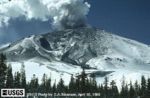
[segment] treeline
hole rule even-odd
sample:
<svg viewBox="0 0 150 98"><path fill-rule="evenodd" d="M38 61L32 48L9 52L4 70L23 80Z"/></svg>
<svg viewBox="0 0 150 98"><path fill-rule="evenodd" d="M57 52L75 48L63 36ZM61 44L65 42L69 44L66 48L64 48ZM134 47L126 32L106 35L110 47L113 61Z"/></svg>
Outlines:
<svg viewBox="0 0 150 98"><path fill-rule="evenodd" d="M69 94L87 93L93 95L95 93L100 93L100 96L94 98L150 98L150 78L146 79L143 75L141 78L141 82L139 84L137 80L135 83L132 83L132 80L130 83L126 83L125 78L122 79L121 87L120 91L119 91L115 81L109 81L107 77L105 77L104 83L99 85L96 81L95 77L88 77L83 68L82 73L77 76L73 76L72 74L69 84L70 85L65 85L64 82L65 81L61 78L57 84L56 81L52 84L51 77L49 77L45 74L43 74L42 80L39 80L34 74L33 76L29 82L26 81L26 77L25 68L24 64L22 64L20 71L15 73L13 76L12 72L12 68L11 65L7 65L6 62L6 56L2 54L0 54L0 89L3 88L24 88L26 91L26 93L43 93L60 94L65 93ZM41 83L38 82L41 81Z"/></svg>

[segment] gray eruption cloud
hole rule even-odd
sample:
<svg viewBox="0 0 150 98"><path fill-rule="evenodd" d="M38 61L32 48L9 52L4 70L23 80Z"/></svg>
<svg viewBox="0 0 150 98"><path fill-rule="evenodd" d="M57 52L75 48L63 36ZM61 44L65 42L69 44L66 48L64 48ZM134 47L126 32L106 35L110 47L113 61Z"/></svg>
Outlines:
<svg viewBox="0 0 150 98"><path fill-rule="evenodd" d="M0 26L7 25L9 25L9 21L10 19L14 19L20 17L25 17L26 20L29 21L32 19L37 19L43 21L47 21L51 19L52 27L58 30L69 28L74 28L82 26L86 26L86 15L87 15L89 11L90 5L89 3L84 1L85 0L13 0L9 1L5 0L1 0L3 1L0 1Z"/></svg>

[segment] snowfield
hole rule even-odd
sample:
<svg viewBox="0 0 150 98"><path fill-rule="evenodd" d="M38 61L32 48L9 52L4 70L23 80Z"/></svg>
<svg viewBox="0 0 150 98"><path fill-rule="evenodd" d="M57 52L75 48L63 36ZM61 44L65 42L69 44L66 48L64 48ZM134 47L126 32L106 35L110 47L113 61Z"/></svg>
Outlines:
<svg viewBox="0 0 150 98"><path fill-rule="evenodd" d="M56 83L59 82L60 78L66 79L65 80L65 84L67 85L69 83L71 75L74 74L79 73L81 72L81 68L74 66L76 67L72 66L72 67L65 64L61 64L60 62L60 64L53 62L53 64L45 63L44 65L42 64L41 66L41 64L29 61L25 61L27 62L9 62L7 63L12 65L13 74L15 74L15 72L20 71L22 63L23 65L24 63L25 67L27 81L30 81L34 74L35 74L37 78L38 76L39 82L40 84L43 76L44 73L45 75L46 73L47 77L51 77L52 81L53 84L56 80ZM67 70L69 71L66 71Z"/></svg>

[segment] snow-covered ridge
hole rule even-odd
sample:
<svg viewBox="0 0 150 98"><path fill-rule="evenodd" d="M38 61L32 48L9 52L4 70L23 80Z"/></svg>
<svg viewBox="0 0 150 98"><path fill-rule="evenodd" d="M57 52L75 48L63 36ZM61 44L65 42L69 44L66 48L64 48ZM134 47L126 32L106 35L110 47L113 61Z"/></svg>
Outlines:
<svg viewBox="0 0 150 98"><path fill-rule="evenodd" d="M0 45L0 49L8 47L10 44L11 43L6 43L8 44L4 44Z"/></svg>
<svg viewBox="0 0 150 98"><path fill-rule="evenodd" d="M150 47L142 43L129 39L125 38L109 33L105 32L105 31L90 27L86 28L71 29L44 34L40 35L33 35L11 44L5 47L0 49L0 51L6 54L9 62L20 62L25 62L25 64L29 64L30 66L35 65L44 66L48 69L43 69L43 72L55 72L55 76L58 78L64 76L65 79L69 77L72 74L76 75L81 72L81 66L88 68L87 72L94 73L100 71L109 71L113 73L106 74L111 80L113 79L119 82L124 74L128 81L132 79L134 80L139 79L141 75L150 76ZM97 75L97 81L102 81L105 76ZM16 63L12 63L14 67L18 65ZM28 67L27 72L30 72Z"/></svg>

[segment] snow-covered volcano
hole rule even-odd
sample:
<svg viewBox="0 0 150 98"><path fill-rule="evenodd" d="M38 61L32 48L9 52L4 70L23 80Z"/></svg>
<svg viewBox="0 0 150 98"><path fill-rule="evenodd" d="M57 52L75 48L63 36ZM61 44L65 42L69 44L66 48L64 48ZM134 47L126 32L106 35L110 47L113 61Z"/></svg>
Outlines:
<svg viewBox="0 0 150 98"><path fill-rule="evenodd" d="M28 79L31 78L32 74L37 74L41 78L43 73L51 73L53 78L54 79L58 79L60 76L68 80L71 74L75 75L81 72L81 67L85 67L87 69L86 72L90 75L95 74L99 83L104 79L104 76L108 76L110 80L115 80L119 84L123 76L128 80L135 80L141 78L141 74L142 75L150 76L150 48L149 46L136 41L125 38L109 33L105 32L105 31L90 27L83 27L85 28L70 29L39 35L33 35L5 46L1 47L0 52L7 54L8 62L12 64L14 70L16 71L22 62L24 62L26 66L27 74Z"/></svg>

